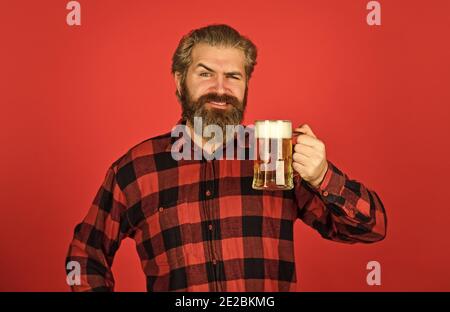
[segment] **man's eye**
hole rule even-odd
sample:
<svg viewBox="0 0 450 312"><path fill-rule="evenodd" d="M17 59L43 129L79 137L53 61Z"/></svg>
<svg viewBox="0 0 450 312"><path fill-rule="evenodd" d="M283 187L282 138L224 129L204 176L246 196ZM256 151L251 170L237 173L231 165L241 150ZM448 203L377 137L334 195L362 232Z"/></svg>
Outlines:
<svg viewBox="0 0 450 312"><path fill-rule="evenodd" d="M199 74L201 75L199 76L206 77L210 77L211 74L207 72L203 72Z"/></svg>
<svg viewBox="0 0 450 312"><path fill-rule="evenodd" d="M228 76L228 78L235 79L235 80L239 80L239 77L237 76L232 75Z"/></svg>

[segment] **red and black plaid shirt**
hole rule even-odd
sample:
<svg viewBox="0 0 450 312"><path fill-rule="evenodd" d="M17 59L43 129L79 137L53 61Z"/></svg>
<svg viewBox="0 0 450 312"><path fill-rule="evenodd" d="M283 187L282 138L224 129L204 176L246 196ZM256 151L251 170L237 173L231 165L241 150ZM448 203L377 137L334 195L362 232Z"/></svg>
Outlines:
<svg viewBox="0 0 450 312"><path fill-rule="evenodd" d="M318 231L322 237L335 241L350 243L360 242L369 243L384 239L386 230L386 214L382 203L377 194L358 182L350 179L330 162L328 170L319 188L314 188L297 176L294 187L292 191L262 191L252 189L253 160L174 160L171 155L172 146L178 138L172 138L170 133L149 139L135 146L111 165L86 217L76 228L66 261L79 261L81 268L81 284L72 286L73 291L102 291L115 289L111 268L115 254L124 238L129 237L134 238L146 278L148 291L295 291L296 279L293 234L294 223L298 218Z"/></svg>

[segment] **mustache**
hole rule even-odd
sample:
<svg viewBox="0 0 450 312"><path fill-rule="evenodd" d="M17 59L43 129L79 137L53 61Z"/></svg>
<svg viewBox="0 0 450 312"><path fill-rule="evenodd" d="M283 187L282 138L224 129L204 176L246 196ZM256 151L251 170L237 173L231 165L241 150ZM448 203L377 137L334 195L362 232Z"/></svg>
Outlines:
<svg viewBox="0 0 450 312"><path fill-rule="evenodd" d="M240 102L237 98L233 96L228 94L209 93L204 95L203 95L198 98L197 103L201 106L208 102L225 102L225 103L233 105L234 107L238 107L240 106Z"/></svg>

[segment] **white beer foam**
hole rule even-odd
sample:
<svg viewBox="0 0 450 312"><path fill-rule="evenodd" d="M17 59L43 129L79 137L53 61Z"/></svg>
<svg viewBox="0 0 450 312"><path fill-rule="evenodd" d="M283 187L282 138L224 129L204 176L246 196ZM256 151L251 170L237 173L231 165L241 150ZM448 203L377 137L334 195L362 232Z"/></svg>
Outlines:
<svg viewBox="0 0 450 312"><path fill-rule="evenodd" d="M290 121L282 120L261 120L255 122L255 138L273 138L277 139L292 138L292 125Z"/></svg>

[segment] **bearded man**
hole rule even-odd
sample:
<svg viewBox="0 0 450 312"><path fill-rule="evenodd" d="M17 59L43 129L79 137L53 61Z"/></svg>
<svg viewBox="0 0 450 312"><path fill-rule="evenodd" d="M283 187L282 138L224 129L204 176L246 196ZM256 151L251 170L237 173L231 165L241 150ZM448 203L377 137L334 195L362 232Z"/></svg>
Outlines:
<svg viewBox="0 0 450 312"><path fill-rule="evenodd" d="M382 240L386 234L386 213L379 196L359 182L351 179L327 159L324 144L306 123L294 130L302 133L296 138L292 166L296 173L293 190L264 191L252 189L253 159L209 159L206 155L236 143L237 137L227 136L209 146L204 131L194 131L194 123L197 116L202 122L201 130L213 124L222 129L241 124L246 106L249 83L257 59L257 49L251 41L228 25L210 25L192 31L182 38L173 56L172 71L176 87L176 94L182 106L182 117L176 125L187 128L184 140L193 144L176 144L177 140L170 132L148 139L133 147L109 167L104 180L84 220L76 227L66 260L67 267L76 262L80 269L79 281L71 286L73 291L114 291L114 280L111 269L114 257L122 240L128 237L134 239L146 278L148 291L296 291L296 275L294 253L294 223L298 218L315 229L323 238L344 243L371 243ZM200 159L174 159L173 151L187 146L204 150Z"/></svg>

